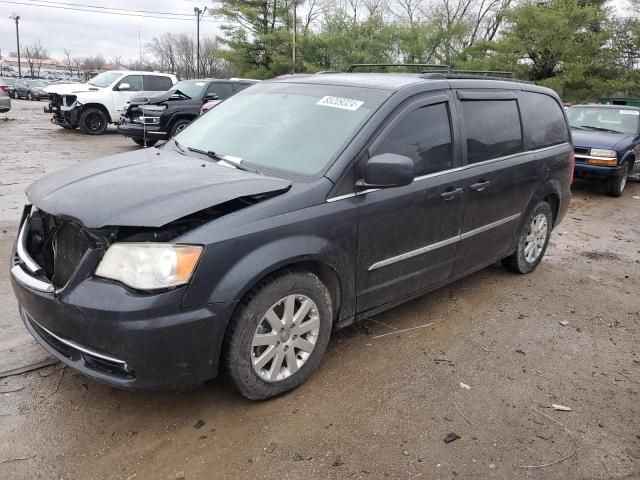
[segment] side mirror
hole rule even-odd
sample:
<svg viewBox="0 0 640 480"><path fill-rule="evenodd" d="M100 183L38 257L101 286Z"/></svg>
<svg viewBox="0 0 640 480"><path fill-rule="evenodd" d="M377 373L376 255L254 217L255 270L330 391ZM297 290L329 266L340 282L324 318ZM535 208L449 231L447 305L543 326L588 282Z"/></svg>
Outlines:
<svg viewBox="0 0 640 480"><path fill-rule="evenodd" d="M404 186L413 182L414 178L414 160L405 156L389 153L383 153L372 157L368 159L365 169L365 178L357 181L356 185L359 189L380 188L390 188Z"/></svg>
<svg viewBox="0 0 640 480"><path fill-rule="evenodd" d="M217 100L219 99L219 97L217 93L207 93L204 98L204 100L205 102Z"/></svg>
<svg viewBox="0 0 640 480"><path fill-rule="evenodd" d="M119 83L118 89L119 91L123 91L130 90L130 84L126 83L121 83L120 85Z"/></svg>

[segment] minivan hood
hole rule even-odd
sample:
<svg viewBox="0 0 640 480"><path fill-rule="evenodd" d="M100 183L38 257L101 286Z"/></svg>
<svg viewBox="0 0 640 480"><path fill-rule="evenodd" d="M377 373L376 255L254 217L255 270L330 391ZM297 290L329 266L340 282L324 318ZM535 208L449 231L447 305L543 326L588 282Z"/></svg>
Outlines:
<svg viewBox="0 0 640 480"><path fill-rule="evenodd" d="M87 83L72 83L68 84L59 84L46 86L44 90L48 93L54 93L60 95L74 94L82 92L99 91L101 90L101 88Z"/></svg>
<svg viewBox="0 0 640 480"><path fill-rule="evenodd" d="M572 128L572 132L573 142L576 147L581 147L605 149L613 149L620 148L624 149L632 141L633 135L622 133L613 133L609 132L580 130Z"/></svg>
<svg viewBox="0 0 640 480"><path fill-rule="evenodd" d="M289 181L219 165L211 161L183 155L173 151L149 148L92 161L51 174L32 184L26 192L29 201L38 208L52 215L77 221L89 228L117 226L160 227L185 216L238 198L287 190L290 185Z"/></svg>

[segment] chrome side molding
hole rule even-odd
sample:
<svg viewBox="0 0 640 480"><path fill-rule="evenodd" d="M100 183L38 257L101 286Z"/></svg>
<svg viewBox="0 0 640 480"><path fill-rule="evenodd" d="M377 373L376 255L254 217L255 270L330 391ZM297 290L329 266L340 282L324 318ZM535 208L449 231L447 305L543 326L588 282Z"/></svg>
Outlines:
<svg viewBox="0 0 640 480"><path fill-rule="evenodd" d="M518 213L483 226L444 240L386 259L372 264L368 269L369 272L410 258L430 252L472 237L475 235L485 232L515 220L519 218L522 214Z"/></svg>

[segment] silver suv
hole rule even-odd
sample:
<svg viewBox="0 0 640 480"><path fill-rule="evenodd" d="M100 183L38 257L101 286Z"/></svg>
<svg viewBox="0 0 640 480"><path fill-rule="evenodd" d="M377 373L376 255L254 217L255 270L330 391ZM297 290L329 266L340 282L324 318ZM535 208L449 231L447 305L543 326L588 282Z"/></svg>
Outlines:
<svg viewBox="0 0 640 480"><path fill-rule="evenodd" d="M0 113L8 112L11 108L11 100L9 94L9 88L5 81L0 77Z"/></svg>

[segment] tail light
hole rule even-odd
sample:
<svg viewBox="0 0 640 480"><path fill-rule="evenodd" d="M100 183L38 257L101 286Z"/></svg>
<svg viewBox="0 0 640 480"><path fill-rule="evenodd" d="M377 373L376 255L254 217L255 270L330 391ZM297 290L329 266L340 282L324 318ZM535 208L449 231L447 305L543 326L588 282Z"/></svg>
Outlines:
<svg viewBox="0 0 640 480"><path fill-rule="evenodd" d="M572 148L570 155L570 162L571 166L570 177L570 185L572 184L574 179L575 161L575 153L573 149Z"/></svg>
<svg viewBox="0 0 640 480"><path fill-rule="evenodd" d="M10 87L2 85L4 86L0 86L0 91L1 91L6 94L8 95L9 93L9 88Z"/></svg>

